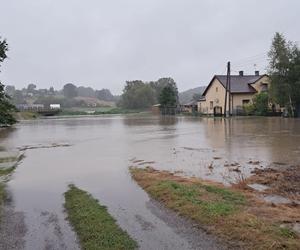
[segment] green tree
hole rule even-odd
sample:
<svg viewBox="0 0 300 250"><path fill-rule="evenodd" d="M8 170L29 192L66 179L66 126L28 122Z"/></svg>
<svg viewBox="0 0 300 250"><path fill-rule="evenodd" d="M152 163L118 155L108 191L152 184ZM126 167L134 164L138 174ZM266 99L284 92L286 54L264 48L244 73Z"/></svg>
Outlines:
<svg viewBox="0 0 300 250"><path fill-rule="evenodd" d="M174 93L175 93L177 102L178 102L178 91L176 83L173 78L167 77L163 77L165 78L161 78L154 82L151 82L149 83L152 88L154 89L157 101L159 101L160 96L163 89L168 86L168 87L172 88Z"/></svg>
<svg viewBox="0 0 300 250"><path fill-rule="evenodd" d="M164 107L172 107L176 106L178 98L177 97L175 90L171 86L167 86L162 89L162 90L159 97L159 103Z"/></svg>
<svg viewBox="0 0 300 250"><path fill-rule="evenodd" d="M281 33L276 33L272 41L271 49L268 54L269 60L269 73L271 80L271 91L270 91L272 99L277 103L287 108L292 116L294 115L294 109L295 105L300 103L300 75L299 71L300 67L300 54L299 49L296 44L295 44L290 41L286 41L285 37Z"/></svg>
<svg viewBox="0 0 300 250"><path fill-rule="evenodd" d="M78 95L77 88L76 86L70 83L66 84L65 84L63 88L63 93L66 98L73 98L77 96Z"/></svg>
<svg viewBox="0 0 300 250"><path fill-rule="evenodd" d="M15 123L16 121L12 114L15 110L16 110L14 105L12 105L10 101L10 97L5 93L4 89L4 85L0 82L0 125L3 126L11 125ZM0 36L0 63L2 63L7 57L6 53L8 50L8 45L5 39L3 40L2 41Z"/></svg>
<svg viewBox="0 0 300 250"><path fill-rule="evenodd" d="M103 89L99 90L96 90L96 94L95 92L97 98L100 100L109 101L114 101L115 98L114 97L111 93L109 89Z"/></svg>
<svg viewBox="0 0 300 250"><path fill-rule="evenodd" d="M141 109L148 108L155 103L155 92L150 85L139 80L134 80L136 81L127 81L121 97L120 105L125 108L134 109Z"/></svg>

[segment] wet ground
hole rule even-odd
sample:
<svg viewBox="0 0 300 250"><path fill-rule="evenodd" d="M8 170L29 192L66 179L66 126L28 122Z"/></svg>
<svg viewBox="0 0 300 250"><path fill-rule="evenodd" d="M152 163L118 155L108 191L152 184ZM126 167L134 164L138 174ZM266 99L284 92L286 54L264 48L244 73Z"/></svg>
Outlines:
<svg viewBox="0 0 300 250"><path fill-rule="evenodd" d="M65 219L66 216L63 211L63 194L71 182L91 193L105 205L120 225L124 229L137 241L142 249L190 249L221 248L215 239L189 224L183 223L177 218L149 199L147 195L129 176L128 167L132 165L147 166L179 172L185 174L226 182L234 181L242 172L246 177L253 169L273 166L279 168L285 164L300 163L300 119L266 118L241 118L225 119L178 117L128 116L83 117L63 119L50 119L22 122L13 129L0 132L0 147L6 150L0 154L25 152L25 157L16 169L12 179L7 185L12 196L13 212L17 214L24 225L20 230L18 242L25 249L78 249L76 236ZM3 223L0 231L4 229Z"/></svg>

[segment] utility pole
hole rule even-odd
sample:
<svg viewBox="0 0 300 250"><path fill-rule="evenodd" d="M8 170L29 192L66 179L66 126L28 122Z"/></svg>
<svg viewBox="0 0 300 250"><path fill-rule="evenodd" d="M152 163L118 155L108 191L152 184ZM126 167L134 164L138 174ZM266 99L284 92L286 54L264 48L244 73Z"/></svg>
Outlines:
<svg viewBox="0 0 300 250"><path fill-rule="evenodd" d="M229 116L233 115L232 114L232 103L231 88L231 65L229 61L228 63L228 67L227 65L228 69L227 78L228 78L229 94Z"/></svg>
<svg viewBox="0 0 300 250"><path fill-rule="evenodd" d="M229 93L232 93L231 92L230 74L230 62L228 62L227 65L227 75L226 79L225 94L225 98L224 113L224 117L228 116L227 115L227 103L228 90L229 88ZM230 104L230 94L229 95L229 115L230 113L230 109L231 111Z"/></svg>

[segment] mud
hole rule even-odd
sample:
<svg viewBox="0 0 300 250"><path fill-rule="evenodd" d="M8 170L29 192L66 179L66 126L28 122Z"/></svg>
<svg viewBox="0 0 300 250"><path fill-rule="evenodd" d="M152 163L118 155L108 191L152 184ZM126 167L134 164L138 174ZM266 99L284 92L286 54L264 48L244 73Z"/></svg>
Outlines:
<svg viewBox="0 0 300 250"><path fill-rule="evenodd" d="M248 180L249 183L255 183L265 185L270 187L264 191L271 194L275 194L283 196L294 199L300 200L300 166L289 166L282 168L272 168L260 169L256 168L252 173L253 174Z"/></svg>
<svg viewBox="0 0 300 250"><path fill-rule="evenodd" d="M157 201L152 198L147 204L147 206L151 212L161 219L175 231L189 242L189 245L183 246L179 248L175 247L174 249L182 250L183 249L187 249L185 250L191 249L208 250L206 249L214 250L218 250L229 249L224 242L219 241L217 238L210 234L203 228L201 228L191 220L182 217L173 211L167 208L163 205Z"/></svg>

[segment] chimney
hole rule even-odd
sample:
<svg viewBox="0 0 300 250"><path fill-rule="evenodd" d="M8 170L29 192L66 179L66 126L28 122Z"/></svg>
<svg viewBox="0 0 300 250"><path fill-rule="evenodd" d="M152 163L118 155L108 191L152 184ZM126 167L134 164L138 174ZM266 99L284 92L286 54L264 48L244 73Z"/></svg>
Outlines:
<svg viewBox="0 0 300 250"><path fill-rule="evenodd" d="M244 74L244 72L243 71L239 71L239 76L243 76Z"/></svg>
<svg viewBox="0 0 300 250"><path fill-rule="evenodd" d="M259 76L259 71L257 69L255 72L255 76Z"/></svg>

